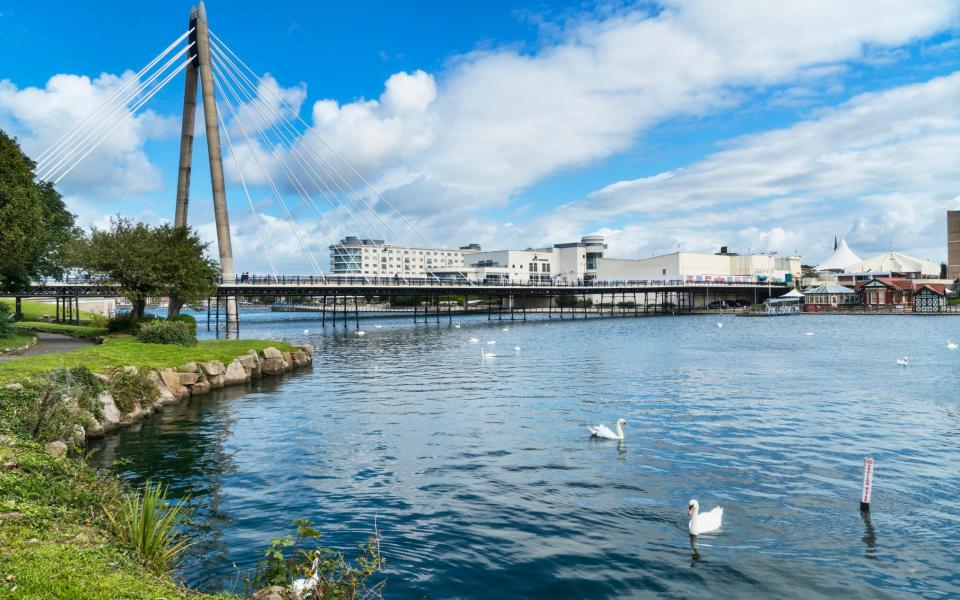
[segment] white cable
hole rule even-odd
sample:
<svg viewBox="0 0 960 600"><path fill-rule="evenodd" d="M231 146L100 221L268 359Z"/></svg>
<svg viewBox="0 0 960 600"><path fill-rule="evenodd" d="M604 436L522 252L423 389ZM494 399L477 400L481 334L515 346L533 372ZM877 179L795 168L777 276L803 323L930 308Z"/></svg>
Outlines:
<svg viewBox="0 0 960 600"><path fill-rule="evenodd" d="M277 279L278 273L271 255L270 250L261 226L260 216L256 211L241 168L228 131L225 125L220 111L217 111L218 120L222 129L239 175L251 212L273 276Z"/></svg>
<svg viewBox="0 0 960 600"><path fill-rule="evenodd" d="M291 143L290 138L275 124L271 123L260 108L260 104L257 97L248 90L234 75L226 64L217 63L218 69L227 74L250 102L249 106L256 112L260 119L275 135L281 148L285 148L284 141ZM299 179L287 165L283 164L285 173L294 185L305 204L314 212L316 221L332 236L333 232L323 219L323 214L316 206L311 196ZM316 184L308 169L308 165L304 165L293 152L295 148L291 148L290 157L294 159L302 171ZM349 254L341 241L333 246L339 245L343 251L337 254L342 257ZM272 145L264 130L258 127L265 142L269 145ZM361 275L366 279L359 261L352 265L357 268ZM335 216L339 218L342 226L347 227L341 214L335 211ZM362 229L357 222L353 214L348 212L358 229ZM214 58L219 58L218 53L213 53ZM284 117L271 111L274 116ZM231 86L232 91L236 94L235 89Z"/></svg>
<svg viewBox="0 0 960 600"><path fill-rule="evenodd" d="M63 164L85 148L90 140L96 135L100 135L100 130L106 125L114 124L123 120L125 114L128 115L136 110L128 107L126 103L113 109L110 114L102 120L93 128L88 131L80 141L75 143L67 152L63 153L60 159L52 166L47 166L42 169L43 173L37 177L42 180L49 180L55 175ZM171 57L164 65L138 87L131 97L133 99L152 83L178 58L188 51L193 44L192 43ZM192 61L192 57L173 72L176 73ZM133 105L138 106L142 106L142 101L138 100ZM161 88L168 81L169 77L161 84ZM101 140L95 142L94 147L103 141Z"/></svg>
<svg viewBox="0 0 960 600"><path fill-rule="evenodd" d="M260 159L256 152L251 153L268 182L286 215L297 239L318 273L323 277L323 272L317 263L308 247L303 240L292 216L275 185L272 178ZM237 116L231 103L227 100L227 105L230 109L234 120L237 124L241 131L247 144L251 145L250 137L247 132L241 121L236 118ZM223 88L214 77L214 84L223 91ZM226 94L221 94L226 101L227 99Z"/></svg>
<svg viewBox="0 0 960 600"><path fill-rule="evenodd" d="M72 164L69 168L52 181L54 184L58 183L106 139L122 124L128 119L158 92L175 76L187 66L192 61L192 57L180 65L177 69L172 72L159 84L119 119L114 124L100 139Z"/></svg>
<svg viewBox="0 0 960 600"><path fill-rule="evenodd" d="M117 90L105 101L79 123L65 133L55 142L37 157L36 162L38 169L50 159L51 153L55 153L62 145L67 143L81 131L86 123L106 107L110 105L122 92L136 82L165 56L179 43L193 32L195 28L192 28L178 38ZM129 102L129 97L124 103Z"/></svg>

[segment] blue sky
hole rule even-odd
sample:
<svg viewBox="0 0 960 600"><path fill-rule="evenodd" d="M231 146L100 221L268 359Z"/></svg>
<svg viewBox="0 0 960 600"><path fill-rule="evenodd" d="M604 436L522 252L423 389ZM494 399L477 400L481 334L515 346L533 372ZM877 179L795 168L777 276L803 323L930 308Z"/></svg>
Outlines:
<svg viewBox="0 0 960 600"><path fill-rule="evenodd" d="M279 182L285 153L265 142L243 140L240 127L222 108L239 157L225 157L236 255L241 269L263 271L267 264L238 176L245 173L273 256L281 271L313 271L305 249L324 267L330 238L351 233L451 245L478 242L489 248L538 246L600 231L608 236L613 256L632 257L682 249L799 252L809 264L826 257L835 235L844 235L864 258L891 248L940 262L945 256L944 210L957 207L960 143L958 5L952 0L771 3L757 0L630 2L337 3L210 1L210 28L300 112L300 116L404 214L404 221L387 209L358 221L338 209L313 209L281 183L296 228L292 227L252 158L260 157ZM128 77L184 31L191 2L70 4L12 1L0 7L0 127L17 135L29 153L37 155L116 89L125 70ZM116 211L152 222L172 218L182 80L179 75L112 139L64 178L59 187L83 223L101 223ZM191 222L212 240L212 215L202 127L198 127Z"/></svg>

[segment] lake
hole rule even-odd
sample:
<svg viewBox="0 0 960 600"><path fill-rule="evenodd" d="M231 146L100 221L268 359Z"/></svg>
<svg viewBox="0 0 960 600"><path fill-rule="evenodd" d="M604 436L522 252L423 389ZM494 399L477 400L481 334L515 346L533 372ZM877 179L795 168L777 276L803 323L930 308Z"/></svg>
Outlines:
<svg viewBox="0 0 960 600"><path fill-rule="evenodd" d="M235 589L272 538L293 532L292 519L309 517L322 532L322 543L351 555L378 526L387 563L386 598L825 597L957 597L960 593L960 465L960 352L946 350L947 339L960 340L960 318L897 316L801 316L774 318L702 316L488 322L485 316L460 319L462 328L402 320L360 321L366 335L320 325L315 315L244 312L240 336L308 342L316 347L312 369L186 402L99 442L98 459L137 483L151 477L170 483L176 495L192 494L199 542L179 573L190 584L208 590ZM687 530L687 501L693 497L705 511L720 503L726 508L721 530L699 538L699 556L694 556ZM872 508L869 518L858 511L864 456L876 459ZM590 440L587 425L627 421L625 443ZM907 368L895 363L904 354L911 359ZM499 356L483 360L480 347Z"/></svg>

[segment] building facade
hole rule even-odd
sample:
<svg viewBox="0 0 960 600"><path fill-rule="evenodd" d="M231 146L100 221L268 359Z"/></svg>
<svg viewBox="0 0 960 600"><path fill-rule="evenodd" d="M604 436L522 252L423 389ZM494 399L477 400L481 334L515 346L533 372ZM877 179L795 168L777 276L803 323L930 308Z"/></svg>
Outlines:
<svg viewBox="0 0 960 600"><path fill-rule="evenodd" d="M952 280L960 279L960 210L947 211L947 263L948 267L947 272L947 279Z"/></svg>
<svg viewBox="0 0 960 600"><path fill-rule="evenodd" d="M608 281L686 281L706 277L749 277L753 279L762 276L771 277L778 280L798 280L801 273L800 256L792 256L782 258L770 255L742 255L728 252L722 247L721 252L714 254L686 252L679 252L643 259L617 259L603 258L598 261L597 279Z"/></svg>
<svg viewBox="0 0 960 600"><path fill-rule="evenodd" d="M474 253L481 248L475 244L457 249L447 248L413 247L387 243L383 240L360 239L354 236L349 236L330 246L330 273L336 275L394 277L424 277L436 270L449 269L464 266L464 256Z"/></svg>

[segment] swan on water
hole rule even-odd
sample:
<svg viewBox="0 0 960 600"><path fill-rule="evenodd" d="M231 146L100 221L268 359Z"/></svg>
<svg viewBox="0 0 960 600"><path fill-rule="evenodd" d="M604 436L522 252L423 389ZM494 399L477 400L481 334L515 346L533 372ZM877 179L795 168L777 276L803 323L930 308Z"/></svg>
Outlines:
<svg viewBox="0 0 960 600"><path fill-rule="evenodd" d="M717 324L716 324L718 328L723 328L723 323L721 322L717 322Z"/></svg>
<svg viewBox="0 0 960 600"><path fill-rule="evenodd" d="M622 427L628 423L624 418L619 418L616 423L616 432L612 431L602 423L595 427L587 427L592 437L595 437L601 439L624 440L624 433Z"/></svg>
<svg viewBox="0 0 960 600"><path fill-rule="evenodd" d="M303 335L309 335L309 329L304 329L303 331Z"/></svg>
<svg viewBox="0 0 960 600"><path fill-rule="evenodd" d="M689 533L695 536L700 534L714 531L720 528L722 520L723 510L723 506L717 506L710 511L705 513L699 513L699 502L695 499L690 499L688 506L688 513L691 517L689 524Z"/></svg>
<svg viewBox="0 0 960 600"><path fill-rule="evenodd" d="M362 336L366 335L366 332L362 330L355 331L357 336Z"/></svg>
<svg viewBox="0 0 960 600"><path fill-rule="evenodd" d="M481 355L482 359L492 358L496 358L497 355L495 353L491 353L485 352L485 351L481 346Z"/></svg>
<svg viewBox="0 0 960 600"><path fill-rule="evenodd" d="M458 329L461 328L461 324L459 323L455 323L453 327Z"/></svg>
<svg viewBox="0 0 960 600"><path fill-rule="evenodd" d="M909 364L907 355L897 359L896 362L897 364L902 366L906 366Z"/></svg>
<svg viewBox="0 0 960 600"><path fill-rule="evenodd" d="M479 343L480 340L479 339L475 337L471 337L469 340L470 343Z"/></svg>
<svg viewBox="0 0 960 600"><path fill-rule="evenodd" d="M515 352L519 353L521 351L521 347L519 346L515 346L514 349Z"/></svg>
<svg viewBox="0 0 960 600"><path fill-rule="evenodd" d="M958 348L958 344L952 341L948 340L947 345L947 349L951 350L955 350Z"/></svg>
<svg viewBox="0 0 960 600"><path fill-rule="evenodd" d="M495 340L491 340L486 342L489 345L495 345L497 342Z"/></svg>
<svg viewBox="0 0 960 600"><path fill-rule="evenodd" d="M378 324L376 324L375 323L374 328L378 329L382 328L382 325Z"/></svg>
<svg viewBox="0 0 960 600"><path fill-rule="evenodd" d="M809 336L813 336L816 334L812 331L808 331L804 333L804 335Z"/></svg>
<svg viewBox="0 0 960 600"><path fill-rule="evenodd" d="M507 332L509 331L509 328L505 327L500 331Z"/></svg>

